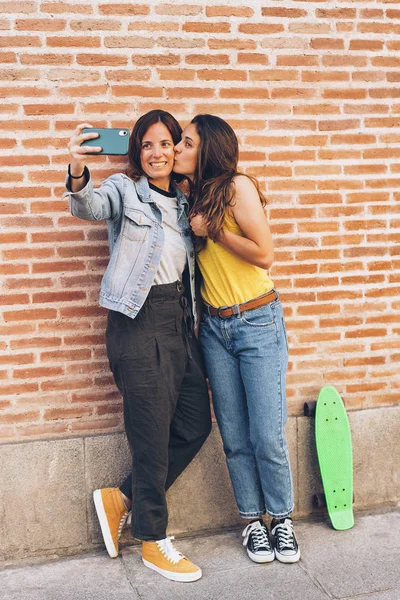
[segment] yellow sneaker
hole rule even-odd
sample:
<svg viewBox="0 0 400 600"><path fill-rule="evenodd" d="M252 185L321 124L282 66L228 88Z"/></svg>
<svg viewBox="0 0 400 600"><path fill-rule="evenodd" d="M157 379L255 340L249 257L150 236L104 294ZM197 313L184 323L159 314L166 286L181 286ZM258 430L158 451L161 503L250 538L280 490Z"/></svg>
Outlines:
<svg viewBox="0 0 400 600"><path fill-rule="evenodd" d="M103 537L108 553L111 558L117 557L119 549L118 542L120 536L128 515L128 511L122 499L119 488L105 488L94 491L93 496L95 507L100 524Z"/></svg>
<svg viewBox="0 0 400 600"><path fill-rule="evenodd" d="M201 578L202 572L200 568L195 565L175 549L172 543L173 537L170 536L164 539L154 542L142 541L142 559L144 564L148 567L154 570L163 576L171 580L183 582L192 582Z"/></svg>

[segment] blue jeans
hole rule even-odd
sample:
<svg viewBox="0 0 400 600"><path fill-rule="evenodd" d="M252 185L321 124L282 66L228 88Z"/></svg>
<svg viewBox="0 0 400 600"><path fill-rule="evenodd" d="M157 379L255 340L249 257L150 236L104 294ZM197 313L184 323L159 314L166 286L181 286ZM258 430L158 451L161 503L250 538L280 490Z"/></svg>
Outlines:
<svg viewBox="0 0 400 600"><path fill-rule="evenodd" d="M223 441L225 454L236 500L241 516L245 518L259 517L267 512L273 517L283 518L293 511L293 487L285 431L287 417L286 394L286 378L288 359L288 346L281 302L277 299L266 305L228 318L214 317L204 313L202 317L199 338L202 347L205 364L211 387L214 408Z"/></svg>

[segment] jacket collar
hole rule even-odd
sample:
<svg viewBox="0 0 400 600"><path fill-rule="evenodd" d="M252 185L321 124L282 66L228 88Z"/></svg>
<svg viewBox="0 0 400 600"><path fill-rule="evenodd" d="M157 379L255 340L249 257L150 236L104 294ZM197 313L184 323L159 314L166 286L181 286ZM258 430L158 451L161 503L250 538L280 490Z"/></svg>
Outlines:
<svg viewBox="0 0 400 600"><path fill-rule="evenodd" d="M134 183L139 199L143 202L149 203L154 201L151 196L151 192L147 178L143 176L138 181ZM179 217L184 209L188 207L188 201L186 197L179 187L172 180L171 188L176 192L177 196L179 212Z"/></svg>

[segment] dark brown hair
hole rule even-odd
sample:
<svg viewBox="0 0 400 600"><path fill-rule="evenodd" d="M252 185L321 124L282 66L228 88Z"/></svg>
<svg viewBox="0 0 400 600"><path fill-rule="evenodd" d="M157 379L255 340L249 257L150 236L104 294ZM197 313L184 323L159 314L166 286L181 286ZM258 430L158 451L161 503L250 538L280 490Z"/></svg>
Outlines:
<svg viewBox="0 0 400 600"><path fill-rule="evenodd" d="M182 129L176 119L169 113L160 109L155 109L141 116L136 123L129 138L128 159L129 163L126 172L129 177L135 181L146 175L141 166L140 158L142 141L144 136L150 127L158 122L164 123L171 135L174 146L181 140ZM173 174L175 180L178 181L182 178Z"/></svg>
<svg viewBox="0 0 400 600"><path fill-rule="evenodd" d="M238 171L238 163L239 149L237 137L231 126L224 120L216 116L208 114L199 114L194 117L191 123L195 125L200 138L200 142L194 179L191 189L192 214L201 213L207 218L209 225L208 232L211 239L215 241L224 224L227 207L232 206L235 190L233 178L239 174L244 175ZM266 206L266 200L260 190L257 180L250 176L246 175L254 184L258 192L262 206ZM196 238L196 249L199 250L205 246L205 240L201 238Z"/></svg>

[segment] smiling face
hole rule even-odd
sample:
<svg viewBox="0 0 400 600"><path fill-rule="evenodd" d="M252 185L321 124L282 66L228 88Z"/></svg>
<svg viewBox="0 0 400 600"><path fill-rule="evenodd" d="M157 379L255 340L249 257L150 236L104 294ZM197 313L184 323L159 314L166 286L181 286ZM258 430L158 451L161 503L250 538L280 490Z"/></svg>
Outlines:
<svg viewBox="0 0 400 600"><path fill-rule="evenodd" d="M201 141L195 124L190 123L184 130L182 133L182 139L175 147L176 152L174 164L174 172L180 174L184 175L192 181L194 181L196 171L197 159Z"/></svg>
<svg viewBox="0 0 400 600"><path fill-rule="evenodd" d="M149 182L158 187L167 191L169 190L171 174L173 168L175 151L174 150L174 143L170 132L164 123L158 122L150 126L144 135L141 144L140 161L141 167L148 178Z"/></svg>

